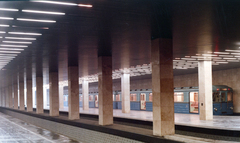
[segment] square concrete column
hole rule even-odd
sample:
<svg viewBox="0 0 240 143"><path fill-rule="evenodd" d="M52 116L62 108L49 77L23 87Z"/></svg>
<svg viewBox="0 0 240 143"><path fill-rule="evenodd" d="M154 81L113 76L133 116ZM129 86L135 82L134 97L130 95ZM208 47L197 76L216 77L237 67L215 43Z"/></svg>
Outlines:
<svg viewBox="0 0 240 143"><path fill-rule="evenodd" d="M128 72L124 72L126 73L122 73L121 81L121 85L122 101L122 113L130 113L130 73Z"/></svg>
<svg viewBox="0 0 240 143"><path fill-rule="evenodd" d="M8 97L9 93L8 95L9 89L8 91L8 87L9 86L5 87L5 107L9 107L9 95Z"/></svg>
<svg viewBox="0 0 240 143"><path fill-rule="evenodd" d="M11 84L8 88L8 92L9 100L9 108L13 108L13 99L12 96L13 98L12 94L13 96L12 92L12 86Z"/></svg>
<svg viewBox="0 0 240 143"><path fill-rule="evenodd" d="M173 56L172 39L162 39L158 39L152 40L151 44L151 51L152 73L152 83L153 105L153 135L159 136L170 135L174 134L175 132L174 117L174 97L173 76Z"/></svg>
<svg viewBox="0 0 240 143"><path fill-rule="evenodd" d="M50 105L50 116L59 116L59 93L58 95L59 91L58 78L58 72L52 72L50 73L49 74L49 93L50 103L49 101Z"/></svg>
<svg viewBox="0 0 240 143"><path fill-rule="evenodd" d="M63 88L64 87L63 84L59 84L59 109L64 109L64 105L63 96L63 91L64 93Z"/></svg>
<svg viewBox="0 0 240 143"><path fill-rule="evenodd" d="M69 119L72 120L81 118L79 116L79 79L78 66L70 66L72 67L68 67L68 101L69 115Z"/></svg>
<svg viewBox="0 0 240 143"><path fill-rule="evenodd" d="M19 85L19 96L20 100L19 98L20 102L20 110L25 110L24 101L24 82L20 82Z"/></svg>
<svg viewBox="0 0 240 143"><path fill-rule="evenodd" d="M198 72L199 90L199 98L200 116L200 120L212 120L213 118L213 109L212 104L213 106L212 99L212 62L210 61L199 61L198 64Z"/></svg>
<svg viewBox="0 0 240 143"><path fill-rule="evenodd" d="M102 57L98 57L98 79L99 105L99 124L102 125L109 125L113 124L113 104L112 79L112 57L110 56L100 56Z"/></svg>
<svg viewBox="0 0 240 143"><path fill-rule="evenodd" d="M43 77L36 77L36 113L39 114L43 113Z"/></svg>
<svg viewBox="0 0 240 143"><path fill-rule="evenodd" d="M18 84L14 84L14 109L18 109Z"/></svg>
<svg viewBox="0 0 240 143"><path fill-rule="evenodd" d="M29 112L33 111L33 107L32 92L32 80L27 80L27 111Z"/></svg>
<svg viewBox="0 0 240 143"><path fill-rule="evenodd" d="M82 100L83 106L83 110L89 110L89 84L87 79L84 79L82 82L82 90L83 102Z"/></svg>

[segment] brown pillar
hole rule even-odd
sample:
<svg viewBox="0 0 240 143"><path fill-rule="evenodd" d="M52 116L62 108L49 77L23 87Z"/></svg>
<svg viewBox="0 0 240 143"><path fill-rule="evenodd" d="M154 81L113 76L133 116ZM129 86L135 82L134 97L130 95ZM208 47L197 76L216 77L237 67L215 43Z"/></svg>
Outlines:
<svg viewBox="0 0 240 143"><path fill-rule="evenodd" d="M24 101L24 82L22 81L20 82L19 83L19 96L20 100L19 98L20 102L20 108L18 109L23 110L25 110Z"/></svg>
<svg viewBox="0 0 240 143"><path fill-rule="evenodd" d="M59 84L58 79L58 72L52 72L50 73L49 74L49 88L50 104L50 116L59 116L59 95L58 92L59 94L58 82Z"/></svg>
<svg viewBox="0 0 240 143"><path fill-rule="evenodd" d="M162 39L158 39L152 40L151 51L152 73L152 81L153 103L153 134L159 136L170 135L175 133L174 118L174 97L173 76L173 56L172 39Z"/></svg>
<svg viewBox="0 0 240 143"><path fill-rule="evenodd" d="M13 93L12 95L13 91L12 93L12 87L13 87L11 83L8 88L9 92L8 91L9 101L9 108L13 108L13 97L12 99L13 95L12 97Z"/></svg>
<svg viewBox="0 0 240 143"><path fill-rule="evenodd" d="M110 56L102 56L98 57L98 79L99 105L99 124L102 125L109 125L113 124L113 98L112 93L113 95L112 88L112 57Z"/></svg>
<svg viewBox="0 0 240 143"><path fill-rule="evenodd" d="M33 107L32 92L32 80L28 79L30 80L27 80L27 111L29 112L33 111Z"/></svg>
<svg viewBox="0 0 240 143"><path fill-rule="evenodd" d="M36 103L37 101L36 106L36 113L39 114L43 113L43 77L36 77L36 95L37 93L36 98Z"/></svg>
<svg viewBox="0 0 240 143"><path fill-rule="evenodd" d="M16 82L14 85L14 109L18 109L18 85Z"/></svg>

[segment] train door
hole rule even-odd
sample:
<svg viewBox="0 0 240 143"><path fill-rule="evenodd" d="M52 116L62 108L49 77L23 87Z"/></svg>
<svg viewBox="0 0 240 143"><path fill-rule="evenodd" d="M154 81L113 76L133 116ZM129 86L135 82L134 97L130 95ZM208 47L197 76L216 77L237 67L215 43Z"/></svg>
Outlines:
<svg viewBox="0 0 240 143"><path fill-rule="evenodd" d="M95 95L95 107L98 107L98 95Z"/></svg>
<svg viewBox="0 0 240 143"><path fill-rule="evenodd" d="M146 94L145 93L141 93L140 96L140 105L141 103L140 108L142 110L146 110Z"/></svg>
<svg viewBox="0 0 240 143"><path fill-rule="evenodd" d="M199 113L199 109L198 98L198 92L190 92L190 98L189 98L190 100L189 105L190 103L189 107L190 105L190 113Z"/></svg>
<svg viewBox="0 0 240 143"><path fill-rule="evenodd" d="M221 104L220 107L221 105L221 110L222 114L227 114L227 91L221 91L221 97L220 95L221 101L220 100Z"/></svg>

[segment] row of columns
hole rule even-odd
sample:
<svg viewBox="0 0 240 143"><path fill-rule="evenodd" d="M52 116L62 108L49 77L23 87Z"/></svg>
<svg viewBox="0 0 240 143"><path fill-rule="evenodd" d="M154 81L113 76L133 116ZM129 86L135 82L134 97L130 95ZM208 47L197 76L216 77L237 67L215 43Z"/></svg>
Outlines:
<svg viewBox="0 0 240 143"><path fill-rule="evenodd" d="M153 134L156 135L161 136L175 133L174 118L174 106L173 61L172 39L156 39L152 41L151 52L152 74L153 111ZM112 73L112 56L98 56L98 75L99 109L99 125L109 125L113 124L113 118ZM212 119L212 101L211 97L212 92L211 71L211 61L199 61L199 83L200 115L200 119L207 120ZM77 64L72 64L68 66L68 101L69 119L72 120L79 119L79 73ZM24 110L24 83L20 81L19 85L19 100L18 98L18 84L14 82L13 86L2 88L0 96L0 106L6 106L11 108L13 104L12 101L12 93L14 93L14 109L18 109L18 99L20 102L20 110ZM62 108L63 103L59 103L60 94L62 95L63 89L62 85L59 85L58 72L49 72L49 86L50 108L50 116L59 116L59 108ZM130 75L129 71L124 71L122 75L122 81L121 85L122 91L122 113L130 113ZM38 114L43 113L43 77L37 75L36 80L36 113ZM84 79L82 83L83 103L83 109L87 111L89 107L88 102L88 81ZM27 80L27 111L32 111L32 80Z"/></svg>

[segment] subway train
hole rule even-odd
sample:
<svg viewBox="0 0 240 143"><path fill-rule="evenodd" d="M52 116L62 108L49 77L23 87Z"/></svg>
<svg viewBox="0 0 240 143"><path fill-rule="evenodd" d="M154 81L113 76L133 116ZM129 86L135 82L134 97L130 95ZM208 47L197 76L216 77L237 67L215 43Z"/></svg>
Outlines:
<svg viewBox="0 0 240 143"><path fill-rule="evenodd" d="M198 87L180 87L178 88L174 88L174 105L175 113L195 114L199 114L199 106ZM213 85L212 93L213 103L213 115L229 115L233 114L233 89L227 86L223 85ZM145 111L152 111L152 90L150 89L141 89L139 90L131 90L130 93L130 109L132 110ZM113 94L113 109L122 109L121 98L121 92L116 90ZM98 108L98 93L89 93L89 108ZM65 90L64 99L64 106L68 106L68 96L66 91ZM80 94L80 107L82 107L82 94Z"/></svg>

